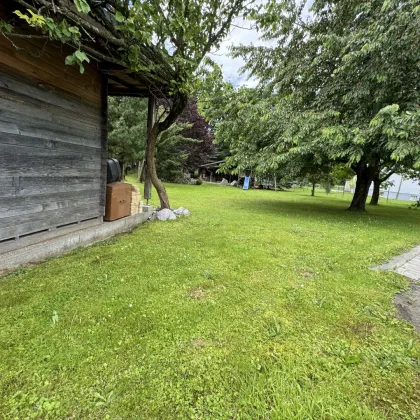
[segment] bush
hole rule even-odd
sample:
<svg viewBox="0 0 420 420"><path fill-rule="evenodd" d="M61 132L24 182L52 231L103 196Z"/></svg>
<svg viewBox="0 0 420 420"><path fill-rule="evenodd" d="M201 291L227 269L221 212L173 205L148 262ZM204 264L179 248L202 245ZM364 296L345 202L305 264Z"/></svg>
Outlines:
<svg viewBox="0 0 420 420"><path fill-rule="evenodd" d="M409 207L411 209L420 209L420 200L418 200L418 201L414 203L414 204Z"/></svg>
<svg viewBox="0 0 420 420"><path fill-rule="evenodd" d="M187 172L182 172L184 173L179 173L177 177L173 180L169 179L165 180L169 182L174 182L178 184L190 184L191 182L191 177L189 173ZM163 177L162 178L163 180Z"/></svg>
<svg viewBox="0 0 420 420"><path fill-rule="evenodd" d="M196 185L202 185L203 182L201 178L198 178L196 181Z"/></svg>

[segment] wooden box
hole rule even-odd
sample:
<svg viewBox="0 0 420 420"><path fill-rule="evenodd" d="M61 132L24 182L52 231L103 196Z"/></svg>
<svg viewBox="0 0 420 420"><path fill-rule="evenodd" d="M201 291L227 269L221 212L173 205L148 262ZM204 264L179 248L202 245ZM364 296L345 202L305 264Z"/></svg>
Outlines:
<svg viewBox="0 0 420 420"><path fill-rule="evenodd" d="M106 198L105 213L104 220L109 221L115 220L124 217L129 216L131 211L131 185L129 184L119 182L115 182L107 185L106 190Z"/></svg>

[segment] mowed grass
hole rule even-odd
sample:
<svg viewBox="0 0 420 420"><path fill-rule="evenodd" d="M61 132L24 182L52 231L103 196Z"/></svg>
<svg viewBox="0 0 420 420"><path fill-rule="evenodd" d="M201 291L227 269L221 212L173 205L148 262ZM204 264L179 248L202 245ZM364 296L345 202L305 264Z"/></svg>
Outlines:
<svg viewBox="0 0 420 420"><path fill-rule="evenodd" d="M373 271L368 268L420 242L420 211L408 210L408 204L385 203L363 215L345 212L350 196L320 194L310 198L309 190L292 192L244 191L228 187L167 185L173 206L189 207L193 216L170 222L146 223L134 232L9 275L0 279L0 418L177 419L397 419L420 418L419 335L406 322L398 319L392 303L394 295L409 284L397 274Z"/></svg>

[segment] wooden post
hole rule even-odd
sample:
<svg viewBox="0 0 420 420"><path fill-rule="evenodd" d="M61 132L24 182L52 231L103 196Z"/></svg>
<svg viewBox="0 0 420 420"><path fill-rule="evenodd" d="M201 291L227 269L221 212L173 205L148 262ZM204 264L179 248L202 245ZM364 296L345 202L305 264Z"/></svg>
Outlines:
<svg viewBox="0 0 420 420"><path fill-rule="evenodd" d="M107 180L107 168L108 146L108 79L106 75L102 73L101 78L101 127L100 131L101 141L101 176L100 189L101 187L100 196L100 204L101 212L100 217L102 218L105 213L106 190Z"/></svg>
<svg viewBox="0 0 420 420"><path fill-rule="evenodd" d="M147 130L147 143L149 140L149 136L155 121L156 113L156 101L154 96L150 96L148 102ZM144 171L145 176L144 183L144 197L147 201L151 199L152 193L152 183L148 171L147 167L148 163L146 159Z"/></svg>
<svg viewBox="0 0 420 420"><path fill-rule="evenodd" d="M138 182L141 183L143 178L143 174L145 165L145 159L142 159L142 160L138 162Z"/></svg>
<svg viewBox="0 0 420 420"><path fill-rule="evenodd" d="M403 182L403 176L401 175L399 176L401 177L398 189L396 196L396 200L400 199L399 198L400 193L402 184Z"/></svg>

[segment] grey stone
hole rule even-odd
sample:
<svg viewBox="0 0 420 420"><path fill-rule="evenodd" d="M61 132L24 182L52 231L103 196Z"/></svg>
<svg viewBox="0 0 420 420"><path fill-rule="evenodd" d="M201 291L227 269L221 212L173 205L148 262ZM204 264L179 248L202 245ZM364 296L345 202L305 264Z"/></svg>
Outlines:
<svg viewBox="0 0 420 420"><path fill-rule="evenodd" d="M232 181L230 185L236 187L238 184L239 183L235 180L233 181Z"/></svg>
<svg viewBox="0 0 420 420"><path fill-rule="evenodd" d="M376 267L376 269L393 271L406 277L412 281L411 290L398 295L394 298L394 303L399 312L400 316L408 321L420 332L420 285L416 283L420 281L420 246L417 247L406 253L395 257L385 264Z"/></svg>
<svg viewBox="0 0 420 420"><path fill-rule="evenodd" d="M191 214L189 210L182 207L178 208L179 209L174 210L174 214L178 216L182 216L180 215L186 216L190 216L190 214Z"/></svg>
<svg viewBox="0 0 420 420"><path fill-rule="evenodd" d="M416 281L420 279L420 246L417 246L408 252L399 256L394 257L388 262L384 264L377 267L376 268L380 270L387 270L394 271L400 274L404 275L410 279Z"/></svg>
<svg viewBox="0 0 420 420"><path fill-rule="evenodd" d="M176 219L176 214L175 216L174 212L169 209L162 209L156 213L156 218L161 221L174 220Z"/></svg>
<svg viewBox="0 0 420 420"><path fill-rule="evenodd" d="M229 185L229 183L224 177L220 183L222 185Z"/></svg>

